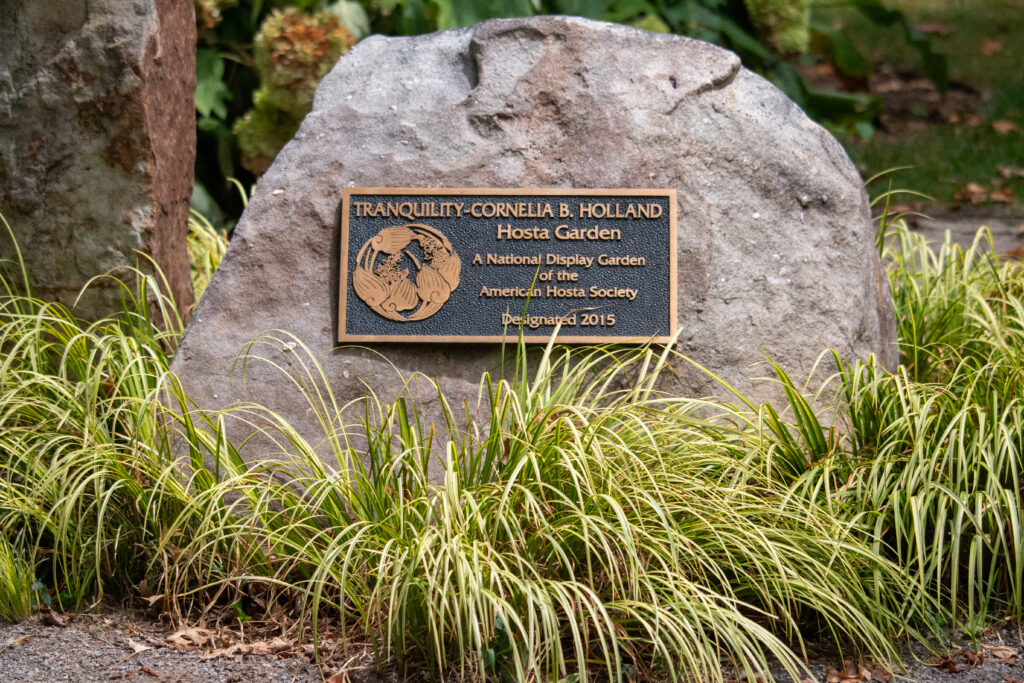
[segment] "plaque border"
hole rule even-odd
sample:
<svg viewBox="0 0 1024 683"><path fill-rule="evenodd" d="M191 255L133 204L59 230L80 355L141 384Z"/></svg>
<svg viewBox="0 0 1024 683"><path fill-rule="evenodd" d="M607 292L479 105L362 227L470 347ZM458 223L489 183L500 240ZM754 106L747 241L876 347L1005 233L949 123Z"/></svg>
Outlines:
<svg viewBox="0 0 1024 683"><path fill-rule="evenodd" d="M601 196L664 197L669 199L669 237L670 243L669 266L669 318L671 334L644 338L609 335L594 336L560 335L555 337L555 344L588 344L617 343L622 344L671 343L678 328L677 309L678 290L677 275L677 222L678 206L676 189L578 188L416 188L390 187L350 187L344 187L341 206L339 288L337 342L342 343L360 342L379 343L409 342L428 343L499 343L518 342L520 335L390 335L369 335L349 334L345 332L347 298L349 242L348 238L350 201L352 195L446 195L455 196L470 195L515 196L531 195L542 196ZM533 335L523 333L522 340L526 343L548 343L552 335Z"/></svg>

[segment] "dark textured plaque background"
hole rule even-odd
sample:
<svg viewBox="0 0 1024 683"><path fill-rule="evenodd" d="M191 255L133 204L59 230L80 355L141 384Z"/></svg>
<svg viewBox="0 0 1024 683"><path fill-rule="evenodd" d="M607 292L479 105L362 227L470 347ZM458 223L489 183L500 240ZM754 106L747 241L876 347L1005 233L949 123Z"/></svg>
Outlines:
<svg viewBox="0 0 1024 683"><path fill-rule="evenodd" d="M481 287L530 287L538 268L533 265L486 265L486 254L533 255L537 254L633 256L647 259L644 267L614 266L569 267L541 265L541 272L567 270L580 273L578 282L536 282L543 292L550 285L566 288L614 287L638 289L636 300L532 297L528 303L528 316L564 316L576 309L577 326L561 328L558 341L570 342L646 340L653 338L663 342L674 332L675 292L674 190L633 191L629 190L574 191L570 194L498 190L430 190L428 194L405 190L349 188L342 203L342 259L347 241L347 264L342 264L339 341L381 341L498 342L505 333L501 320L503 312L520 317L528 301L521 297L480 297ZM462 263L459 285L439 311L423 321L394 322L376 313L353 292L352 278L361 246L385 227L421 222L445 234ZM430 218L356 217L352 202L465 202L463 217ZM473 202L550 202L557 215L553 218L476 218L465 216ZM621 204L634 203L660 203L663 215L655 219L578 219L580 202ZM621 241L560 240L553 237L556 226L564 224L572 228L600 228L621 230ZM548 228L550 240L497 240L498 223L518 228ZM616 316L615 326L580 326L584 312ZM547 341L555 327L551 325L523 329L528 341ZM561 202L570 205L573 218L558 218L556 209ZM475 253L484 258L485 265L472 265ZM508 337L516 338L519 330L509 326ZM410 271L410 279L415 285L415 271Z"/></svg>

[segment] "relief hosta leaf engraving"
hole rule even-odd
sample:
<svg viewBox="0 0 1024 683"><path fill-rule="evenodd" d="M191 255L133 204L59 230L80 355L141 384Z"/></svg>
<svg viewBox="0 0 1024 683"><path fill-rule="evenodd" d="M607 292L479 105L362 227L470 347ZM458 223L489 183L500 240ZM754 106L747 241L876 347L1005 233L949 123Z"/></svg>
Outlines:
<svg viewBox="0 0 1024 683"><path fill-rule="evenodd" d="M408 245L416 235L408 226L393 226L381 230L371 241L371 245L374 250L388 254L397 254Z"/></svg>
<svg viewBox="0 0 1024 683"><path fill-rule="evenodd" d="M458 286L461 269L461 262L457 254L451 253L449 257L445 259L439 264L435 261L434 266L450 287L452 291Z"/></svg>
<svg viewBox="0 0 1024 683"><path fill-rule="evenodd" d="M442 303L450 297L451 289L447 281L441 276L439 272L429 265L425 265L418 273L416 279L417 292L420 298L425 302L433 302Z"/></svg>
<svg viewBox="0 0 1024 683"><path fill-rule="evenodd" d="M438 311L458 286L461 269L461 261L446 237L431 226L420 224L409 224L402 226L390 226L381 230L364 244L356 258L357 264L352 277L352 285L357 296L382 317L399 322L424 320ZM411 270L415 271L415 286L410 279ZM401 312L411 311L407 316Z"/></svg>
<svg viewBox="0 0 1024 683"><path fill-rule="evenodd" d="M362 268L357 268L353 275L353 286L359 298L372 307L377 306L384 302L388 297L388 291L384 282L379 278L366 270Z"/></svg>
<svg viewBox="0 0 1024 683"><path fill-rule="evenodd" d="M383 309L389 311L400 311L409 310L415 308L419 302L417 292L408 279L401 279L391 284L388 288L389 297L382 305Z"/></svg>

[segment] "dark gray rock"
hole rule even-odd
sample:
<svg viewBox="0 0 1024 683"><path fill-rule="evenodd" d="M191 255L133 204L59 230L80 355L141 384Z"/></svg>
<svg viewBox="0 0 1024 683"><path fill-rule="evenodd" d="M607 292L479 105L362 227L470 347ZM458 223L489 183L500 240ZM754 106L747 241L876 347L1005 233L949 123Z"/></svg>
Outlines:
<svg viewBox="0 0 1024 683"><path fill-rule="evenodd" d="M889 365L896 360L894 319L886 281L875 252L869 207L860 177L838 143L768 82L741 68L736 55L703 42L575 18L545 18L488 21L475 27L410 38L368 37L343 58L319 87L312 112L262 180L237 229L227 255L198 308L173 363L190 395L206 408L248 398L277 409L311 440L321 433L313 414L275 370L250 365L245 389L239 381L225 391L232 361L246 342L267 329L289 330L314 351L341 401L361 396L367 385L382 393L399 383L399 371L435 377L454 400L475 402L481 372L498 366L497 346L379 345L373 349L335 348L339 201L345 185L429 187L544 187L677 188L678 202L680 350L755 397L775 395L773 385L750 380L770 373L752 365L768 354L795 376L808 373L821 352L832 347L847 359L877 354ZM679 363L682 378L673 390L694 396L723 393L709 378ZM298 357L267 352L286 366Z"/></svg>
<svg viewBox="0 0 1024 683"><path fill-rule="evenodd" d="M195 118L192 99L195 86L195 28L192 2L153 0L4 0L0 18L0 209L17 236L38 296L70 303L90 278L139 261L136 250L149 255L160 265L183 311L194 302L186 249L187 225L195 149ZM108 281L93 287L76 312L90 318L119 309L116 284ZM7 236L0 236L0 256L9 258L13 251Z"/></svg>

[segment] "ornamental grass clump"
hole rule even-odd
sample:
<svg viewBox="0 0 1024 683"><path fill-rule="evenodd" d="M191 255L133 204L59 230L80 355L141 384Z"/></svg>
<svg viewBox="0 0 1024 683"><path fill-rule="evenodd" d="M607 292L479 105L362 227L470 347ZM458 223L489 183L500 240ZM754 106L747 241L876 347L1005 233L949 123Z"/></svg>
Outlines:
<svg viewBox="0 0 1024 683"><path fill-rule="evenodd" d="M16 544L9 543L5 536L0 536L0 620L17 621L30 615L33 609L34 569L22 554L22 549Z"/></svg>
<svg viewBox="0 0 1024 683"><path fill-rule="evenodd" d="M884 249L900 332L901 365L889 373L872 359L848 363L832 354L838 373L808 397L777 365L772 368L788 399L783 420L775 406L746 404L733 418L745 426L746 460L765 468L773 480L790 486L793 494L858 527L876 552L897 562L915 587L913 594L930 602L921 612L935 625L959 624L976 636L992 618L1024 616L1024 544L1021 525L1021 476L1024 465L1024 270L1020 262L995 256L989 232L982 229L967 250L949 239L934 248L900 222L892 223ZM835 397L828 422L821 422L812 407L830 394Z"/></svg>
<svg viewBox="0 0 1024 683"><path fill-rule="evenodd" d="M652 387L666 365L668 351L547 348L533 356L519 345L510 372L482 378L478 408L448 406L429 423L413 390L391 402L371 395L357 404L337 405L321 371L299 341L279 332L262 336L244 351L238 370L290 353L289 372L323 422L322 434L300 434L263 406L241 405L213 414L196 410L167 369L181 325L156 278L137 273L119 318L81 324L65 308L34 299L8 279L0 313L0 453L0 528L6 553L24 560L13 577L36 577L63 610L90 604L105 592L142 595L185 618L228 604L304 626L312 636L342 632L346 643L368 643L381 662L477 677L667 676L723 679L723 664L764 676L772 658L799 676L803 637L825 634L879 658L893 656L892 640L901 630L903 586L898 569L857 538L858 528L800 497L743 461L734 428L699 415L707 404L661 396ZM279 443L280 457L250 463L227 435L232 421L242 421ZM472 424L455 416L469 412L482 416Z"/></svg>
<svg viewBox="0 0 1024 683"><path fill-rule="evenodd" d="M64 610L90 604L105 592L142 596L186 620L226 606L293 624L314 640L329 636L354 648L370 647L379 663L473 678L648 678L724 680L728 671L766 677L772 659L801 679L803 642L824 639L891 662L896 638L924 626L1020 615L1023 565L1020 546L1021 362L1024 319L1021 266L947 244L935 252L899 226L887 256L902 337L904 365L890 373L872 361L846 365L809 393L771 365L787 402L755 404L737 393L733 402L679 398L662 393L672 350L509 346L508 367L481 378L478 405L451 406L427 377L398 378L402 395L339 404L313 354L286 332L268 332L240 351L235 381L243 381L254 363L272 363L300 389L322 425L317 434L300 434L270 409L246 403L207 413L193 405L167 367L181 324L158 279L138 272L119 317L85 325L61 306L33 299L19 277L3 279L0 302L0 599L9 594L2 618L18 618L43 594ZM276 444L277 457L247 461L245 443L230 436L246 430ZM830 400L829 421L814 409Z"/></svg>
<svg viewBox="0 0 1024 683"><path fill-rule="evenodd" d="M617 679L631 672L721 680L723 662L751 676L766 675L769 660L778 659L794 676L803 672L794 650L808 632L852 643L878 659L893 657L892 640L903 628L902 586L898 570L857 539L853 526L798 498L738 458L733 432L697 415L705 404L659 396L652 387L668 356L649 349L613 354L603 349L556 352L550 345L528 373L522 349L513 381L484 376L481 392L486 423L476 430L460 424L449 405L439 428L427 423L411 399L367 400L365 421L329 432L336 468L326 468L308 443L271 412L253 406L231 416L263 427L263 438L276 439L286 457L249 467L223 435L223 419L213 431L188 425L188 440L203 446L192 462L213 461L223 474L198 493L184 533L168 528L160 556L174 556L169 592L182 596L225 586L243 592L263 583L261 600L284 587L303 596L302 613L312 625L325 616L341 624L347 638L370 639L379 658L444 672L454 667L461 675L553 678L598 672ZM262 338L249 352L270 359L282 351L295 354L293 372L327 426L341 423L326 380L297 340L281 335ZM431 462L435 462L443 481L432 483Z"/></svg>
<svg viewBox="0 0 1024 683"><path fill-rule="evenodd" d="M892 374L871 363L840 364L839 383L842 403L837 426L849 435L848 449L821 459L794 484L811 501L861 526L877 550L897 560L922 593L929 594L962 624L978 630L992 615L1024 616L1024 552L1021 524L1021 476L1024 460L1024 268L1019 261L994 256L989 232L982 230L968 250L947 240L935 250L900 224L886 250L900 331L902 365Z"/></svg>
<svg viewBox="0 0 1024 683"><path fill-rule="evenodd" d="M157 546L162 526L175 519L183 502L191 499L188 483L172 459L157 405L161 383L165 381L168 355L181 332L181 320L163 294L167 285L144 273L135 272L136 290L122 286L123 317L86 324L76 319L63 305L43 302L26 294L29 285L2 278L4 295L0 300L0 477L0 533L33 568L36 576L52 591L58 606L69 610L96 599L105 590L132 591ZM165 329L157 329L153 320L160 320Z"/></svg>

